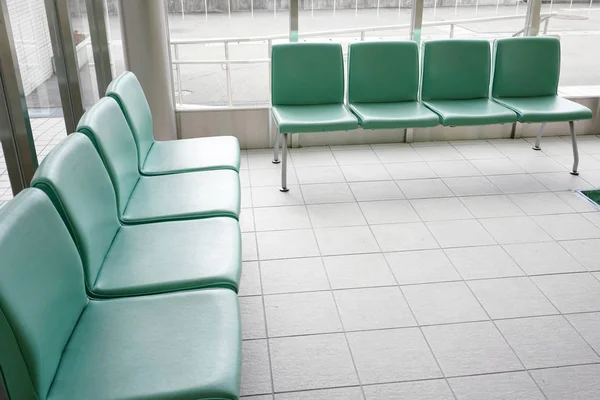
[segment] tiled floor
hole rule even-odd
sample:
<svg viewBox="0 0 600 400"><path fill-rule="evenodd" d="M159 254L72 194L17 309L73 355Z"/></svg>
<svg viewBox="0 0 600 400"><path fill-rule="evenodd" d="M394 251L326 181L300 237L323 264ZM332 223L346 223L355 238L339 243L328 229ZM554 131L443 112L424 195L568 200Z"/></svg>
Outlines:
<svg viewBox="0 0 600 400"><path fill-rule="evenodd" d="M570 176L571 148L566 138L547 138L542 141L542 152L534 152L527 140L497 140L292 149L289 172L290 193L279 193L279 166L271 163L271 151L243 152L242 187L243 273L240 301L243 318L243 396L254 400L318 399L600 399L600 212L568 189L583 189L600 186L600 137L580 137L581 176Z"/></svg>
<svg viewBox="0 0 600 400"><path fill-rule="evenodd" d="M66 130L63 118L33 118L30 120L39 163L41 162L54 146L59 143L62 139L66 137ZM7 171L3 153L0 147L0 206L12 198L13 196Z"/></svg>

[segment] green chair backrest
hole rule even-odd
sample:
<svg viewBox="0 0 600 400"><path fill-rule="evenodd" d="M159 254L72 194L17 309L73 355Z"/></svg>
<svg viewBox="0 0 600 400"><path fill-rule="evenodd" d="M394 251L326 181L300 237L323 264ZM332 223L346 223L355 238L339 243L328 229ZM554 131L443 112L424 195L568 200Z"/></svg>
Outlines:
<svg viewBox="0 0 600 400"><path fill-rule="evenodd" d="M492 97L531 97L556 95L558 86L560 71L560 40L553 37L524 37L522 38L511 38L495 40L493 47L493 66Z"/></svg>
<svg viewBox="0 0 600 400"><path fill-rule="evenodd" d="M53 202L71 233L80 253L84 265L86 287L91 291L106 255L117 232L120 228L115 192L108 174L97 151L88 137L81 133L73 133L56 146L45 158L38 169L32 181L32 186L43 190Z"/></svg>
<svg viewBox="0 0 600 400"><path fill-rule="evenodd" d="M141 85L135 75L128 71L123 73L112 81L109 85L107 89L106 95L116 100L125 116L131 130L134 136L138 151L138 161L139 169L141 170L145 161L149 151L154 142L153 129L153 122L150 108Z"/></svg>
<svg viewBox="0 0 600 400"><path fill-rule="evenodd" d="M48 197L39 189L25 189L0 210L0 369L9 397L15 400L42 400L46 399L65 347L80 316L88 302L83 283L83 270L77 250L66 227Z"/></svg>
<svg viewBox="0 0 600 400"><path fill-rule="evenodd" d="M421 97L423 101L438 100L462 100L482 98L487 98L489 93L491 56L490 55L490 43L486 40L456 40L443 40L427 41L423 43L422 60Z"/></svg>
<svg viewBox="0 0 600 400"><path fill-rule="evenodd" d="M343 58L341 45L334 43L286 43L274 45L272 49L272 63L271 88L273 105L315 105L343 103L344 83Z"/></svg>
<svg viewBox="0 0 600 400"><path fill-rule="evenodd" d="M398 41L394 42L363 42L350 44L348 52L348 103L376 103L410 101L417 101L419 73L418 45L413 41Z"/></svg>
<svg viewBox="0 0 600 400"><path fill-rule="evenodd" d="M137 151L133 136L125 118L116 101L108 96L99 101L83 115L76 129L90 138L96 147L108 171L117 195L117 202L120 215L123 214L131 194L140 177L138 166Z"/></svg>

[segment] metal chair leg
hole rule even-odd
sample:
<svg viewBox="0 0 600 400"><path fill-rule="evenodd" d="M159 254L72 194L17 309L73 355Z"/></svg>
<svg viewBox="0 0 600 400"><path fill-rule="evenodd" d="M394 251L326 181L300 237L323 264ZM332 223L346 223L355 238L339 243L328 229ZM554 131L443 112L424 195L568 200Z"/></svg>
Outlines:
<svg viewBox="0 0 600 400"><path fill-rule="evenodd" d="M536 136L535 144L532 148L537 151L541 150L540 143L544 128L545 128L546 123L542 123L540 127Z"/></svg>
<svg viewBox="0 0 600 400"><path fill-rule="evenodd" d="M273 148L274 152L274 157L272 163L277 164L281 163L280 162L279 157L279 143L280 135L278 132L276 135L274 146Z"/></svg>
<svg viewBox="0 0 600 400"><path fill-rule="evenodd" d="M573 168L571 172L569 172L573 175L579 175L578 169L579 159L578 147L577 145L575 133L574 128L574 121L569 121L569 124L571 139L574 160L573 164Z"/></svg>
<svg viewBox="0 0 600 400"><path fill-rule="evenodd" d="M287 188L287 165L288 137L288 133L284 134L283 133L282 152L282 164L281 168L282 174L282 182L280 190L282 192L288 192L290 188Z"/></svg>

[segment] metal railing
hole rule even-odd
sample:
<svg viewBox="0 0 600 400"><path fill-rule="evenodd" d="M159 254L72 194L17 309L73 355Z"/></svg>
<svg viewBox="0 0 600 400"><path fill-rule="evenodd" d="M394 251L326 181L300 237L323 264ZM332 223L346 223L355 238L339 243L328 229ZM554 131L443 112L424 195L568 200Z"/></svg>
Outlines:
<svg viewBox="0 0 600 400"><path fill-rule="evenodd" d="M221 65L226 74L227 101L228 107L233 107L231 76L231 64L270 64L271 49L274 41L284 41L290 38L288 34L279 34L266 36L246 37L212 38L208 39L177 39L171 40L174 56L171 62L174 67L176 79L176 94L177 104L183 104L183 92L181 74L181 65ZM410 29L410 24L399 24L368 27L311 32L301 33L302 39L324 37L328 38L341 35L356 34L360 36L360 41L365 41L367 33ZM180 59L179 47L185 45L197 45L224 44L224 59L212 59L206 60L194 59L184 60ZM267 42L268 58L263 58L231 60L230 55L230 43L251 43L254 42ZM443 21L423 22L422 27L432 27L449 26L449 38L453 38L455 26L486 22L511 20L525 18L527 15L512 15L508 16L500 16ZM544 24L543 33L546 34L548 30L548 25L551 18L558 16L558 13L541 14L541 20ZM511 35L514 37L522 34L524 30L522 29Z"/></svg>

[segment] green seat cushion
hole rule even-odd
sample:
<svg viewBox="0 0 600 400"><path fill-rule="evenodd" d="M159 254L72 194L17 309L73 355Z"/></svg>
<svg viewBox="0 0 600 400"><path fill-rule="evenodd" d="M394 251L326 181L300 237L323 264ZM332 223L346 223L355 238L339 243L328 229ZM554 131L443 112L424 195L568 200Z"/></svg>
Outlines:
<svg viewBox="0 0 600 400"><path fill-rule="evenodd" d="M106 297L140 295L179 290L213 287L226 287L237 292L241 273L241 241L239 223L231 218L208 218L208 219L125 226L120 229L107 254L93 287L93 295Z"/></svg>
<svg viewBox="0 0 600 400"><path fill-rule="evenodd" d="M153 124L151 111L143 90L137 78L132 72L126 71L113 80L107 89L106 95L116 100L124 115L135 140L137 151L139 170L146 175L158 175L194 171L218 169L228 169L239 170L240 154L238 138L229 136L167 141L155 141L153 134Z"/></svg>
<svg viewBox="0 0 600 400"><path fill-rule="evenodd" d="M517 121L517 117L514 112L486 98L481 99L459 100L446 100L424 101L424 104L439 115L442 125L447 126L484 125L493 124L497 124L512 123Z"/></svg>
<svg viewBox="0 0 600 400"><path fill-rule="evenodd" d="M0 209L0 372L10 399L44 400L51 386L65 346L88 300L85 293L82 265L76 248L61 218L49 199L42 191L33 188L24 190Z"/></svg>
<svg viewBox="0 0 600 400"><path fill-rule="evenodd" d="M357 103L349 105L350 110L357 116L360 125L365 129L375 129L414 128L431 127L439 124L439 116L418 102L414 101L407 101L405 102L375 103Z"/></svg>
<svg viewBox="0 0 600 400"><path fill-rule="evenodd" d="M348 45L348 102L352 104L361 103L382 103L412 101L417 101L419 72L418 45L413 41L374 41L372 42L364 42L352 43Z"/></svg>
<svg viewBox="0 0 600 400"><path fill-rule="evenodd" d="M533 97L525 97L505 98L493 99L498 103L515 111L517 114L519 122L527 123L546 122L561 122L588 119L592 118L592 113L590 109L575 102L552 95L553 96Z"/></svg>
<svg viewBox="0 0 600 400"><path fill-rule="evenodd" d="M240 149L238 139L232 136L211 137L166 141L155 141L149 151L147 155L141 171L145 175L160 175L195 171L223 169L239 170L240 162Z"/></svg>
<svg viewBox="0 0 600 400"><path fill-rule="evenodd" d="M271 97L273 106L286 105L308 105L331 104L342 104L344 91L344 77L342 48L339 43L283 43L272 46L271 63Z"/></svg>
<svg viewBox="0 0 600 400"><path fill-rule="evenodd" d="M155 142L153 134L153 122L150 107L145 96L143 89L137 78L132 72L126 71L114 79L109 85L106 92L106 96L110 97L116 101L121 109L129 125L130 131L134 138L137 149L137 157L136 161L141 171L148 153Z"/></svg>
<svg viewBox="0 0 600 400"><path fill-rule="evenodd" d="M423 43L422 58L421 96L423 102L437 100L466 100L480 98L488 98L491 62L489 41L477 39L453 39L449 40L439 40L427 41Z"/></svg>
<svg viewBox="0 0 600 400"><path fill-rule="evenodd" d="M592 118L592 112L587 108L574 102L558 97L557 92L560 73L560 41L553 37L525 37L521 38L510 38L495 40L493 48L494 71L491 91L493 99L500 104L513 110L517 113L519 122L527 123L572 121Z"/></svg>
<svg viewBox="0 0 600 400"><path fill-rule="evenodd" d="M121 225L118 214L115 192L107 172L98 153L89 139L81 133L73 133L61 141L45 158L37 170L31 183L33 187L43 190L51 200L63 218L76 244L84 265L86 287L89 293L92 289L104 259Z"/></svg>
<svg viewBox="0 0 600 400"><path fill-rule="evenodd" d="M493 41L493 75L491 93L492 98L537 97L552 96L557 94L560 72L560 42L557 37L534 37L504 38Z"/></svg>
<svg viewBox="0 0 600 400"><path fill-rule="evenodd" d="M104 97L84 114L78 125L78 131L83 133L91 139L100 154L114 187L121 221L129 223L137 223L167 220L201 218L215 216L224 216L239 217L240 199L240 185L238 172L231 170L216 170L157 176L141 176L137 163L137 150L131 131L119 106L113 98Z"/></svg>
<svg viewBox="0 0 600 400"><path fill-rule="evenodd" d="M226 289L208 289L204 290L96 301L91 301L82 314L65 349L52 386L47 399L125 400L200 399L239 399L241 364L241 340L240 317L236 293Z"/></svg>
<svg viewBox="0 0 600 400"><path fill-rule="evenodd" d="M44 191L62 216L76 243L83 262L87 292L94 297L126 296L216 286L238 289L241 263L239 223L234 218L216 218L124 226L119 221L115 193L108 174L97 152L88 138L80 133L73 133L63 140L47 155L35 174L32 185ZM237 174L233 170L226 173Z"/></svg>
<svg viewBox="0 0 600 400"><path fill-rule="evenodd" d="M180 174L156 176L142 176L133 190L121 218L123 222L130 224L224 216L235 218L239 218L240 208L240 183L238 173L232 170L215 170Z"/></svg>
<svg viewBox="0 0 600 400"><path fill-rule="evenodd" d="M280 133L303 133L352 130L358 128L358 122L355 116L342 104L325 104L323 105L297 105L273 106L272 111Z"/></svg>

